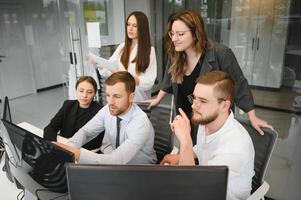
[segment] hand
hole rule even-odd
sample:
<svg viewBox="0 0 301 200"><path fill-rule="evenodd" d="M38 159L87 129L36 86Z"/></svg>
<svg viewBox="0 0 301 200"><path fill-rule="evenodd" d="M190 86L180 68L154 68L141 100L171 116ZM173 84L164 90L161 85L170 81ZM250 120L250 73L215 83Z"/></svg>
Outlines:
<svg viewBox="0 0 301 200"><path fill-rule="evenodd" d="M173 130L181 144L191 143L191 138L190 133L191 131L190 122L184 111L180 108L179 109L180 115L177 115L174 120L170 125L172 130Z"/></svg>
<svg viewBox="0 0 301 200"><path fill-rule="evenodd" d="M80 149L75 147L69 146L65 144L57 142L55 142L53 141L52 143L70 152L74 154L75 160L78 161L80 157Z"/></svg>
<svg viewBox="0 0 301 200"><path fill-rule="evenodd" d="M142 101L141 102L141 103L145 103L149 104L148 109L150 109L155 106L159 104L160 102L161 101L157 99L159 98L153 98L155 99L150 99Z"/></svg>
<svg viewBox="0 0 301 200"><path fill-rule="evenodd" d="M165 155L163 159L160 163L160 165L178 165L180 156L177 154L169 154Z"/></svg>
<svg viewBox="0 0 301 200"><path fill-rule="evenodd" d="M248 112L249 119L253 127L262 135L264 135L264 133L261 128L263 127L272 129L273 130L274 130L272 126L265 121L257 117L255 113L255 110L252 110Z"/></svg>
<svg viewBox="0 0 301 200"><path fill-rule="evenodd" d="M91 57L91 53L90 52L88 59L88 63L91 64L96 64L96 63L92 56Z"/></svg>

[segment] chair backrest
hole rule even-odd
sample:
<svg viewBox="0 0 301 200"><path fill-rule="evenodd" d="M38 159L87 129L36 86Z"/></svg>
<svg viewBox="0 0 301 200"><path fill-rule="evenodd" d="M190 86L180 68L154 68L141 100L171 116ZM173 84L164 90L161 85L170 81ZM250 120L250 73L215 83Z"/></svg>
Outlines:
<svg viewBox="0 0 301 200"><path fill-rule="evenodd" d="M99 84L98 95L99 103L102 107L106 105L107 104L105 90L105 80L106 78L99 73L97 69L98 80Z"/></svg>
<svg viewBox="0 0 301 200"><path fill-rule="evenodd" d="M155 131L154 148L156 152L159 163L163 158L164 156L172 151L174 142L174 135L171 130L169 124L171 109L170 105L166 105L160 104L151 109L150 118L150 120L153 126Z"/></svg>
<svg viewBox="0 0 301 200"><path fill-rule="evenodd" d="M256 131L258 130L254 129L249 121L244 119L237 119L244 127L248 132L250 135L253 142L254 147L255 151L255 157L254 168L255 174L252 180L252 193L263 183L268 164L275 145L277 137L277 132L273 130L267 128L263 128L264 134L265 135L261 135Z"/></svg>
<svg viewBox="0 0 301 200"><path fill-rule="evenodd" d="M147 115L150 119L155 131L154 145L154 149L155 149L158 161L158 163L162 160L164 156L172 151L174 143L174 136L170 128L169 123L171 113L171 109L170 105L160 104L156 106L151 108L151 110L148 109L148 104L142 103L137 103L137 104Z"/></svg>

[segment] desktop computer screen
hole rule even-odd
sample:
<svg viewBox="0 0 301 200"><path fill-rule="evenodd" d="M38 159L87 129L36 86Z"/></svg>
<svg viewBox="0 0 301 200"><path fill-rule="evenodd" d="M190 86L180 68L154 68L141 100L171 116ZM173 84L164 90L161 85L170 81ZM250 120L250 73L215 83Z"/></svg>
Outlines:
<svg viewBox="0 0 301 200"><path fill-rule="evenodd" d="M68 164L67 169L67 176L70 200L99 200L97 199L107 200L165 200L169 199L174 200L198 200L202 199L211 200L221 200L226 199L228 168L225 166L173 166L151 165L96 165L74 164Z"/></svg>
<svg viewBox="0 0 301 200"><path fill-rule="evenodd" d="M66 166L68 162L74 162L74 156L73 154L38 136L4 119L1 119L1 128L6 154L7 152L11 172L15 179L27 190L38 197L38 199L50 199L58 197L67 192Z"/></svg>

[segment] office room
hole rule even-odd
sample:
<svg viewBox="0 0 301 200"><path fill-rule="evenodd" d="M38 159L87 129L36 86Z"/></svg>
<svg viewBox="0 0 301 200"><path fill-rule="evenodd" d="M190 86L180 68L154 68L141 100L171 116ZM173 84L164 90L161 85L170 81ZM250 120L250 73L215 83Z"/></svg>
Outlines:
<svg viewBox="0 0 301 200"><path fill-rule="evenodd" d="M300 146L301 142L301 71L298 67L301 62L301 4L300 0L40 0L0 0L0 116L5 119L1 122L0 199L98 199L101 190L106 199L200 199L199 194L205 199L245 199L229 195L229 187L239 188L239 184L230 182L232 167L204 166L200 161L200 166L187 166L183 145L183 136L173 133L169 125L171 122L173 128L178 127L177 115L184 124L186 117L178 109L184 101L182 96L186 96L187 85L182 87L180 83L175 84L174 72L169 67L177 67L176 58L172 58L181 47L181 39L193 32L192 41L198 40L198 31L203 25L207 43L195 63L200 63L200 72L205 71L206 63L211 63L207 51L213 43L221 51L226 50L232 59L230 63L218 58L219 71L228 72L235 82L243 79L235 90L234 102L222 99L221 104L228 106L233 120L239 121L250 135L254 146L255 161L259 156L262 146L270 155L265 156L259 172L256 166L254 180L260 183L256 186L252 185L252 194L259 192L259 196L251 195L250 199L256 199L289 200L300 199L301 174L299 170L301 166ZM105 79L123 66L125 55L115 62L116 56L125 52L122 45L127 45L129 52L137 51L137 57L128 52L126 62L130 64L122 69L132 75L135 85L135 96L128 95L130 105L138 103L138 108L147 112L146 121L154 126L154 145L150 144L157 159L155 162L148 153L144 158L149 158L147 165L133 164L125 165L116 158L122 154L121 150L125 145L117 143L110 144L110 134L104 134L101 138L102 142L92 154L79 150L81 155L108 154L116 157L104 157L93 163L81 163L81 157L77 158L78 152L60 144L69 144L70 135L57 135L57 144L45 138L45 130L63 110L67 100L82 105L76 91L86 83L94 95L88 94L97 105L87 113L82 108L79 112L85 115L85 124L106 107L112 91L117 88ZM34 155L26 156L25 147L15 145L16 137L11 137L10 132L23 132L23 140L31 141L30 145L38 144L39 152L60 152L65 160L56 159L48 154L43 157L53 158L51 162L63 176L59 186L54 186L33 172L34 168L41 171L51 168L50 164L46 166L33 160ZM193 115L203 102L197 95L197 87L202 82L197 82L195 89L191 88L186 102L191 106ZM167 153L173 153L185 166L167 166L158 164ZM185 13L192 16L197 16L194 21L200 16L203 23L192 28L183 22ZM192 138L189 137L190 147L198 143L196 126L189 122L189 114L185 124L191 126ZM159 152L157 130L162 132L168 143L165 151ZM106 185L107 190L88 187L84 180L92 180L94 176L99 176L98 181L91 185ZM148 69L135 69L133 62L142 63L141 59L147 59ZM138 38L143 42L137 44L149 44L140 49L129 45ZM84 188L87 194L95 192L91 197L79 196L76 192ZM228 63L239 66L238 70L223 68ZM27 173L21 175L18 170L25 162ZM188 63L189 56L186 52L182 57L181 63ZM269 134L273 135L272 142L264 143L265 139ZM113 112L117 108L108 106L112 116L120 115ZM121 119L121 133L124 134L125 120ZM79 79L83 76L88 76L95 80L95 84L89 79ZM17 170L8 171L6 162ZM144 52L149 52L150 56L138 58ZM74 119L74 124L82 124L82 119ZM117 184L112 183L119 176L122 180ZM224 188L216 192L212 186ZM83 180L77 176L71 176L82 173ZM182 78L188 74L182 69ZM76 126L74 134L82 127ZM263 137L256 129L264 131ZM121 160L130 159L128 154ZM35 167L28 168L33 162ZM145 30L139 29L139 23ZM148 87L139 87L145 83ZM69 164L75 160L78 164ZM240 86L248 88L239 90ZM180 89L176 93L175 86ZM163 192L162 186L168 191ZM166 78L169 72L171 78ZM216 176L216 182L211 180Z"/></svg>

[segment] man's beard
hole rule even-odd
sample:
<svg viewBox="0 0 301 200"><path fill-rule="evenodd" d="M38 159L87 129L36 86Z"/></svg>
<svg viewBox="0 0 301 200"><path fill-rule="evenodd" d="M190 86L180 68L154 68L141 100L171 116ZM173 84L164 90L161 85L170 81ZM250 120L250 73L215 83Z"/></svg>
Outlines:
<svg viewBox="0 0 301 200"><path fill-rule="evenodd" d="M216 120L218 116L218 111L217 111L213 113L208 116L204 117L199 112L193 111L192 114L191 122L196 125L206 125ZM196 113L200 116L195 116L197 115L194 113Z"/></svg>
<svg viewBox="0 0 301 200"><path fill-rule="evenodd" d="M111 106L109 106L109 110L111 114L111 115L116 116L117 116L123 113L127 110L127 108L125 109L119 109L113 106L113 110Z"/></svg>

